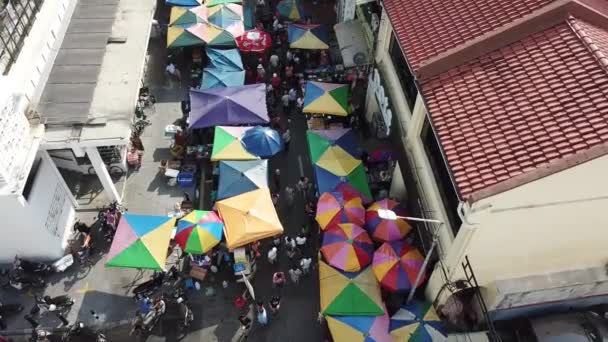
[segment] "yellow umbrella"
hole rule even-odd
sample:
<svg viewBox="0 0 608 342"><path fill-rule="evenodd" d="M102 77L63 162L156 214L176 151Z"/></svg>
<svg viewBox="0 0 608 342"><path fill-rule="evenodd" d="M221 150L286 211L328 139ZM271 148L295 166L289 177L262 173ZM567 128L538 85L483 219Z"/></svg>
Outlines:
<svg viewBox="0 0 608 342"><path fill-rule="evenodd" d="M283 233L283 228L275 209L268 188L262 188L220 201L216 203L217 209L225 224L224 231L228 248L231 250L248 244L252 242L277 235Z"/></svg>
<svg viewBox="0 0 608 342"><path fill-rule="evenodd" d="M341 147L336 145L329 147L321 157L317 160L316 165L317 165L336 175L341 177L346 176L352 172L357 166L361 164L361 161L356 159Z"/></svg>

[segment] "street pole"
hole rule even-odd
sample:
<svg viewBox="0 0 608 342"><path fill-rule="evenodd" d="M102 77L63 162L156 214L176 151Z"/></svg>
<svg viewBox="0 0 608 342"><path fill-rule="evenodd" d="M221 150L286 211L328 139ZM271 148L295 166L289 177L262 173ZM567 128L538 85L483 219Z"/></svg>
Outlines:
<svg viewBox="0 0 608 342"><path fill-rule="evenodd" d="M413 284L407 299L406 304L411 301L420 282L436 246L438 241L439 227L445 223L439 220L405 216L398 216L394 211L387 209L378 209L377 211L380 218L390 220L403 219L411 221L424 222L434 223L440 226L433 230L432 240L432 244L429 250L426 255L420 270L419 271Z"/></svg>
<svg viewBox="0 0 608 342"><path fill-rule="evenodd" d="M438 241L438 230L440 229L436 229L433 233L432 245L426 255L422 265L416 277L414 284L413 284L407 299L406 304L408 304L412 299L424 273L436 246ZM443 224L440 220L440 225ZM437 220L432 220L435 221Z"/></svg>

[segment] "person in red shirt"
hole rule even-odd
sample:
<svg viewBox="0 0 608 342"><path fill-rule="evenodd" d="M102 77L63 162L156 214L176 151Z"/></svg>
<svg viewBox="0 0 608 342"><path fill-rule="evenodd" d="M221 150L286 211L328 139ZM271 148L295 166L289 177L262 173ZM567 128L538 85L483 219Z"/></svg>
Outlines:
<svg viewBox="0 0 608 342"><path fill-rule="evenodd" d="M277 73L273 73L271 80L271 84L273 88L273 94L275 98L276 100L276 98L280 92L281 80Z"/></svg>

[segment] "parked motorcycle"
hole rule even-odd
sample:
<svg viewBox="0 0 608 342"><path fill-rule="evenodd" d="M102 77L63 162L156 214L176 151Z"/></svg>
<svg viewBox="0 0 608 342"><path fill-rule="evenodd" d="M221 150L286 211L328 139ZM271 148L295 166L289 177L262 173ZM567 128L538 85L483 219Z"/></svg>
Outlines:
<svg viewBox="0 0 608 342"><path fill-rule="evenodd" d="M52 265L40 262L29 261L15 256L13 264L13 270L22 270L29 273L36 273L44 275L52 273L55 271Z"/></svg>
<svg viewBox="0 0 608 342"><path fill-rule="evenodd" d="M86 326L81 322L77 322L71 326L69 330L62 335L62 341L71 341L73 337L77 337L86 338L87 341L106 342L107 340L104 334L98 331L96 331Z"/></svg>
<svg viewBox="0 0 608 342"><path fill-rule="evenodd" d="M191 310L185 297L178 297L176 301L178 305L179 309L179 315L180 319L179 323L178 323L182 330L190 326L194 319L194 316L192 310Z"/></svg>
<svg viewBox="0 0 608 342"><path fill-rule="evenodd" d="M23 305L19 304L5 304L0 302L0 330L2 330L6 329L5 318L7 318L15 315L23 311L24 307Z"/></svg>
<svg viewBox="0 0 608 342"><path fill-rule="evenodd" d="M48 311L68 311L75 302L72 298L66 295L62 295L54 297L46 296L42 298L39 296L35 296L35 302L38 309L44 309Z"/></svg>
<svg viewBox="0 0 608 342"><path fill-rule="evenodd" d="M26 275L23 271L20 270L12 272L9 276L9 279L6 285L15 288L13 289L21 290L29 288L43 288L46 286L46 282L40 277Z"/></svg>
<svg viewBox="0 0 608 342"><path fill-rule="evenodd" d="M163 284L166 280L173 281L179 278L179 273L176 267L172 266L167 272L154 272L149 280L145 281L136 286L132 291L136 300L137 300L143 297L149 297L153 295Z"/></svg>

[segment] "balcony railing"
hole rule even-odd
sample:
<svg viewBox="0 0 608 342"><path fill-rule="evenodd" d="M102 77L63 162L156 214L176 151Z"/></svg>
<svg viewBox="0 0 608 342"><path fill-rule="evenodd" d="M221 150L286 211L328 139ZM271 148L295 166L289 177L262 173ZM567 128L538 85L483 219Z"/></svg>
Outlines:
<svg viewBox="0 0 608 342"><path fill-rule="evenodd" d="M11 67L16 61L23 46L25 40L35 20L37 14L44 0L0 0L0 72L5 75L9 72Z"/></svg>

